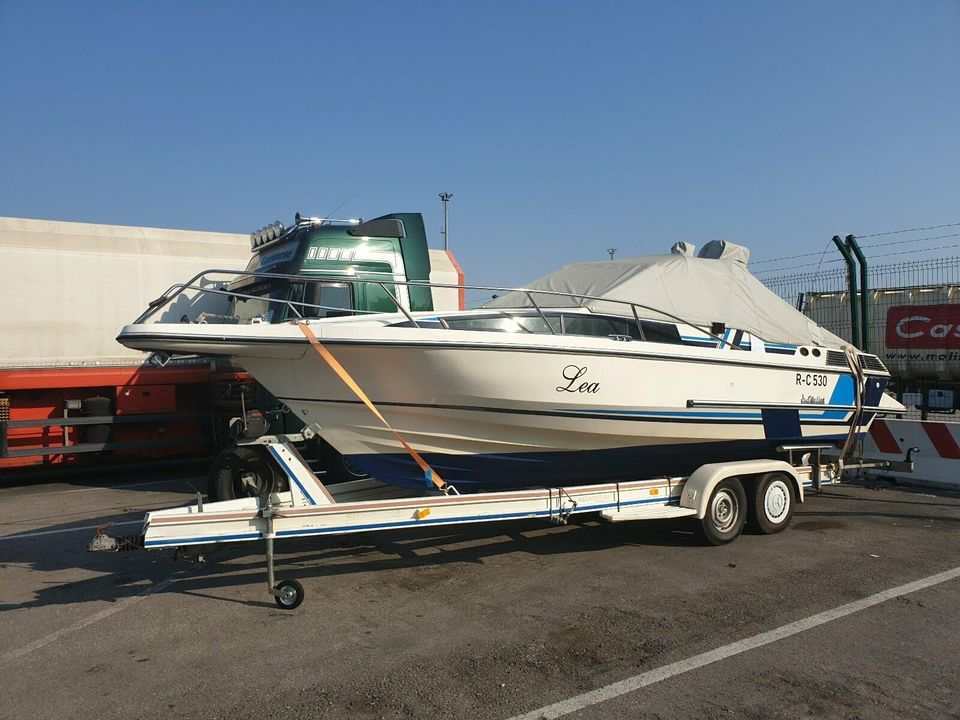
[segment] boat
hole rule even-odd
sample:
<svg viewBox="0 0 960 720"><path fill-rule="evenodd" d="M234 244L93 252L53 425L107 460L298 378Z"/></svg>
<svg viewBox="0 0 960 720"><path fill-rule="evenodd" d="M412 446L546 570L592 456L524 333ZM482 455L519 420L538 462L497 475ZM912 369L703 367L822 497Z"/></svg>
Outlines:
<svg viewBox="0 0 960 720"><path fill-rule="evenodd" d="M211 274L196 277L155 301L137 321L123 328L117 340L127 347L173 355L226 356L238 363L356 467L383 482L412 490L430 489L440 478L459 493L539 486L553 487L686 474L704 463L778 457L790 446L830 445L847 454L878 413L902 411L903 407L885 392L890 375L877 357L856 350L784 302L749 273L747 248L721 241L707 244L698 254L681 242L669 254L568 265L520 289L467 288L494 297L476 309L444 312L412 312L397 298L397 312L345 315L341 306L328 318L315 306L305 317L274 324L258 318L226 322L161 322L163 308L185 293L230 292L230 285ZM268 300L293 305L275 294Z"/></svg>

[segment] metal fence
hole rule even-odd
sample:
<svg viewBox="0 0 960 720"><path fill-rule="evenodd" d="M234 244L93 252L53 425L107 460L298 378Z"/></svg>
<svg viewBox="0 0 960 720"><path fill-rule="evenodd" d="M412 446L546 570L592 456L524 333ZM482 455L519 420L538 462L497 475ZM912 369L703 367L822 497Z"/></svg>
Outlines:
<svg viewBox="0 0 960 720"><path fill-rule="evenodd" d="M904 403L914 407L913 414L925 417L945 413L950 420L960 404L960 256L878 264L868 269L866 345L863 349L880 357L894 376L892 387ZM851 341L851 303L846 268L836 260L828 260L821 269L810 268L798 274L781 274L759 271L758 275L767 287L823 327L847 341Z"/></svg>

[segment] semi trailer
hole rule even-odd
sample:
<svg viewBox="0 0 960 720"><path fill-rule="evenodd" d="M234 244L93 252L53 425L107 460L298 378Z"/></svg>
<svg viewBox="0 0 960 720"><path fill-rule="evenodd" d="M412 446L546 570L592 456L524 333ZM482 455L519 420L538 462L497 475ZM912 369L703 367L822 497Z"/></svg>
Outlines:
<svg viewBox="0 0 960 720"><path fill-rule="evenodd" d="M273 431L296 431L296 422L241 369L211 358L159 358L123 348L115 340L116 331L141 307L182 279L207 268L253 269L283 274L312 273L327 280L312 283L277 281L234 286L232 294L204 295L203 301L171 309L190 321L213 315L250 318L258 312L258 297L302 298L330 308L316 312L359 312L387 307L388 295L354 290L349 277L372 274L462 285L463 275L451 252L429 249L421 215L405 212L362 223L296 216L289 229L276 222L251 235L0 217L0 470L0 477L30 468L97 467L113 462L210 455L231 443L231 420L257 410ZM462 308L463 298L454 290L425 295L415 292L401 300L420 310ZM218 462L215 474L239 458L227 452ZM263 316L263 322L278 322L285 318ZM333 464L337 458L319 458Z"/></svg>

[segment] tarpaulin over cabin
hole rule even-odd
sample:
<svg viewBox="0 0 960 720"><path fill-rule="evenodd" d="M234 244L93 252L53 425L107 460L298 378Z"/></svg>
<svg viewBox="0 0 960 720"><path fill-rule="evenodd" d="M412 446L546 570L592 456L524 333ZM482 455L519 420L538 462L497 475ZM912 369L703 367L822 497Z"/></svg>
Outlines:
<svg viewBox="0 0 960 720"><path fill-rule="evenodd" d="M638 308L638 315L648 319L673 319L657 310L708 330L717 321L729 327L746 330L766 341L802 345L824 345L839 347L849 344L812 321L776 295L747 270L750 252L747 248L723 241L715 241L705 245L697 257L693 257L690 246L675 250L673 254L628 258L597 262L569 264L525 286L529 290L540 291L532 295L540 308L586 307L594 312L632 317L631 306L612 301L624 301L647 307ZM513 292L486 303L485 308L507 308L530 307L531 303L525 293ZM572 294L577 297L547 294L541 291Z"/></svg>

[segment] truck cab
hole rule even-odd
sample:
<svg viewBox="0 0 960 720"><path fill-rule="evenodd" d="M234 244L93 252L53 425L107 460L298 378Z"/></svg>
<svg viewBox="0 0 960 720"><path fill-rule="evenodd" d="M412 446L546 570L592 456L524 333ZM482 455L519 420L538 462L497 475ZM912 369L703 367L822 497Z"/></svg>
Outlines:
<svg viewBox="0 0 960 720"><path fill-rule="evenodd" d="M252 256L246 272L299 277L242 277L227 286L231 294L228 315L236 322L282 322L302 317L326 317L363 312L396 312L398 303L408 311L460 309L459 297L434 298L430 288L394 284L398 281L437 281L436 274L447 274L446 281L455 284L463 281L456 262L448 252L429 251L422 216L418 213L396 213L369 220L340 221L302 217L297 213L293 227L285 228L278 222L251 234ZM378 282L354 283L358 279Z"/></svg>
<svg viewBox="0 0 960 720"><path fill-rule="evenodd" d="M278 221L250 234L251 258L243 274L226 286L228 302L224 316L209 317L211 321L243 324L254 322L278 323L303 318L332 317L359 313L396 312L399 306L408 311L464 310L463 289L410 286L402 282L417 281L463 285L463 273L450 251L428 249L423 217L418 213L395 213L364 221L304 217L297 213L292 226L286 228ZM241 443L222 450L209 472L209 498L224 500L277 489L284 481L263 458L261 448ZM286 412L265 389L254 383L247 412L242 422L232 422L238 437L250 439L264 433L287 434L300 432L304 425L291 413ZM327 483L362 478L334 449L316 437L301 453L322 466Z"/></svg>

